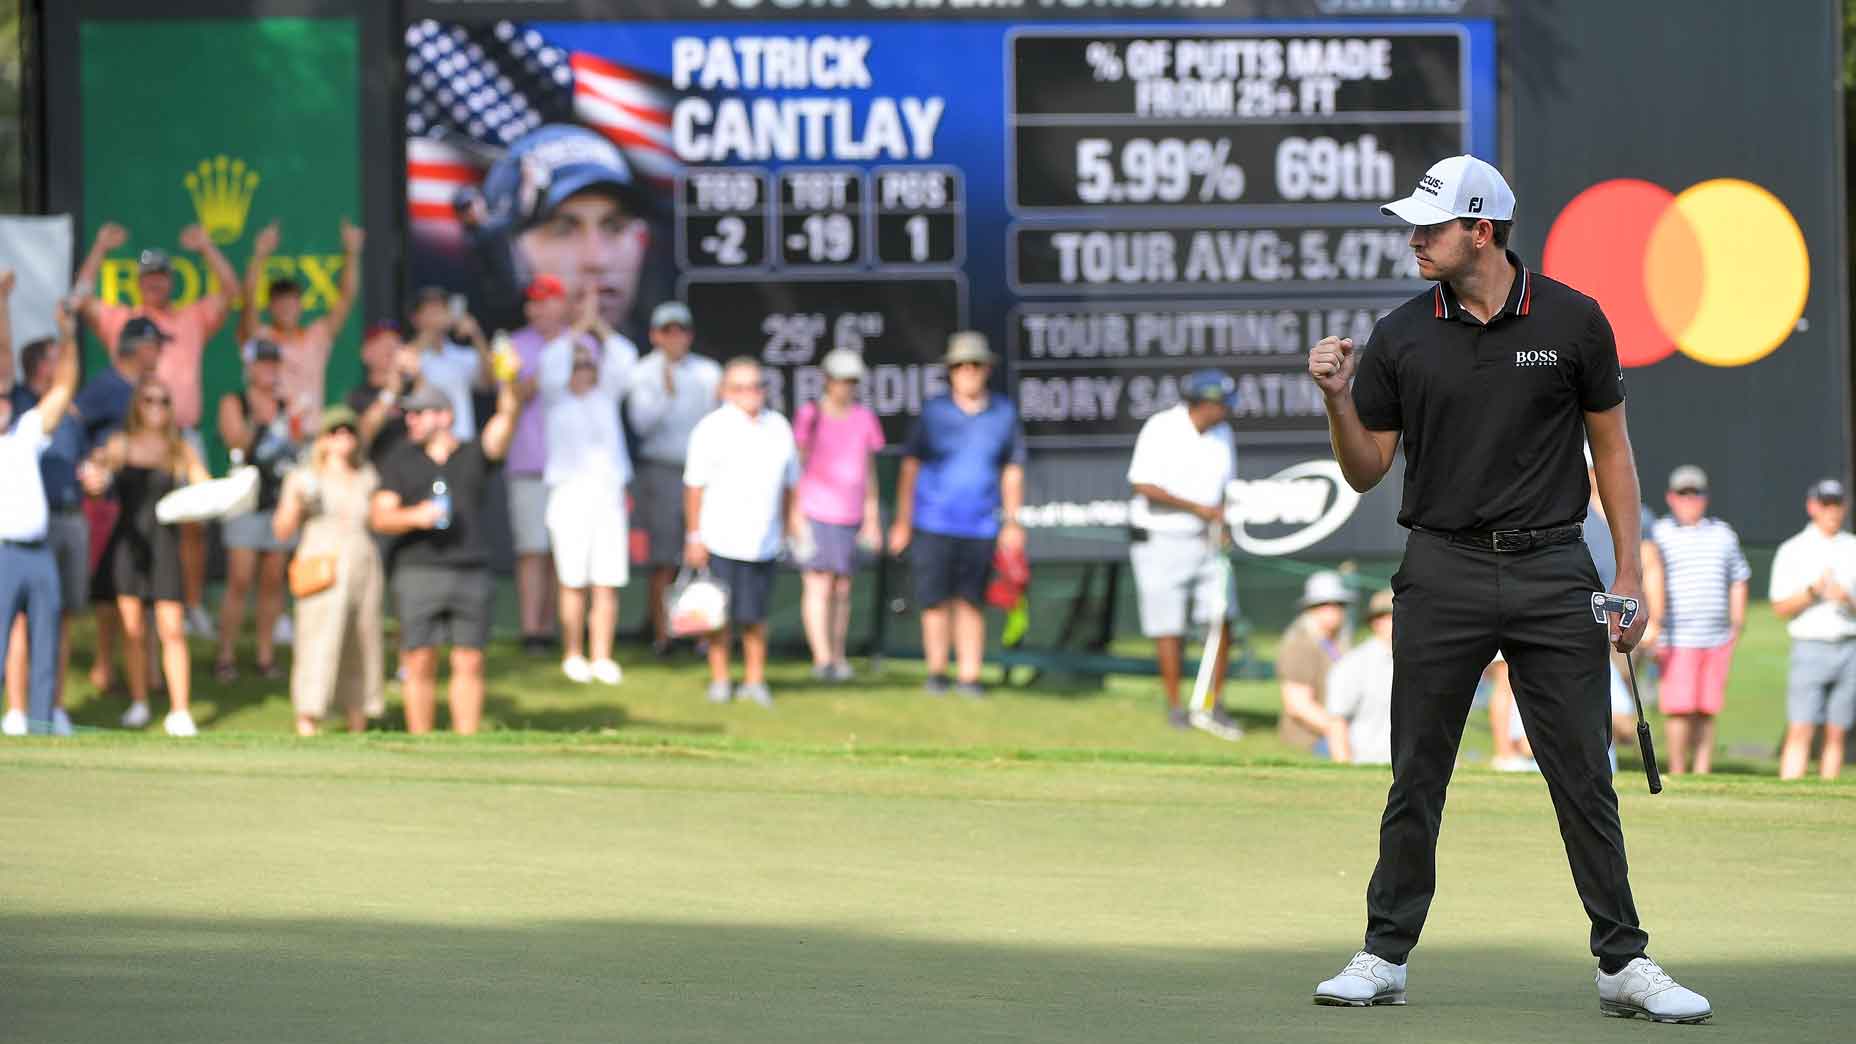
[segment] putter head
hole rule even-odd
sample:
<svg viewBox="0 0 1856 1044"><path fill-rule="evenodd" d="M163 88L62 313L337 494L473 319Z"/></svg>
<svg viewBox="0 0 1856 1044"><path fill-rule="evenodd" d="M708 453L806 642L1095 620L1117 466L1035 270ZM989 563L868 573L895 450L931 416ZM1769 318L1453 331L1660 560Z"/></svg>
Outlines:
<svg viewBox="0 0 1856 1044"><path fill-rule="evenodd" d="M1603 592L1593 592L1591 599L1592 612L1596 623L1605 624L1608 613L1619 613L1621 627L1627 629L1631 626L1639 610L1639 603L1637 599L1618 596Z"/></svg>

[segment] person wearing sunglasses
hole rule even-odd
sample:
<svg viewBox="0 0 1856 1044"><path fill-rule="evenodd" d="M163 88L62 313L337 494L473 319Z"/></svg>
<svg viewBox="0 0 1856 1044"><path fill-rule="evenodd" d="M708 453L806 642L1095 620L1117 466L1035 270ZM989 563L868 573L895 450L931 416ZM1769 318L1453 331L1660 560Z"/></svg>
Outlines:
<svg viewBox="0 0 1856 1044"><path fill-rule="evenodd" d="M296 624L290 685L298 736L315 735L331 710L340 709L350 732L365 731L368 718L383 712L383 638L381 618L384 578L376 543L368 528L369 505L380 479L364 454L356 414L340 403L325 410L306 465L287 476L272 521L275 538L285 542L301 536L293 576L302 569L312 591L297 583Z"/></svg>
<svg viewBox="0 0 1856 1044"><path fill-rule="evenodd" d="M205 448L198 431L203 412L203 364L205 347L224 324L240 284L237 273L201 225L193 224L180 230L179 246L200 256L199 266L184 258L176 260L160 249L143 249L136 260L136 292L129 303L109 303L86 295L80 312L96 336L106 344L115 344L129 320L142 317L160 329L166 340L153 370L173 395L173 421L196 455L204 458ZM214 633L213 619L204 607L206 560L205 524L182 524L180 534L187 627L198 635ZM99 273L108 254L127 243L130 231L110 221L102 225L74 281L74 293L89 295L99 284ZM176 301L176 269L190 276L181 283L206 288L191 300Z"/></svg>
<svg viewBox="0 0 1856 1044"><path fill-rule="evenodd" d="M558 331L541 353L537 381L545 423L545 520L559 592L559 616L565 653L561 669L572 682L618 685L623 675L611 652L618 617L618 590L629 582L630 547L626 498L632 468L619 409L639 356L634 345L605 322L596 293L584 292L580 300L578 321L570 328Z"/></svg>
<svg viewBox="0 0 1856 1044"><path fill-rule="evenodd" d="M771 708L773 701L765 680L767 625L776 560L782 548L783 526L794 518L795 488L799 478L797 449L787 419L767 408L764 375L758 360L743 355L725 364L721 382L722 405L702 419L692 431L684 474L687 533L684 564L692 570L708 570L728 591L727 624L708 636L709 700L717 704L737 699ZM744 679L739 687L730 687L730 644L738 632L743 649Z"/></svg>
<svg viewBox="0 0 1856 1044"><path fill-rule="evenodd" d="M1666 747L1670 774L1710 773L1717 717L1723 708L1725 688L1736 643L1743 630L1751 573L1736 532L1727 522L1708 516L1709 478L1700 467L1685 464L1671 471L1666 499L1671 515L1658 520L1649 533L1664 564L1664 592L1660 604L1663 639L1656 650L1661 671L1660 708L1665 715Z"/></svg>
<svg viewBox="0 0 1856 1044"><path fill-rule="evenodd" d="M897 505L889 537L891 554L908 553L921 620L928 694L938 696L953 691L972 699L985 696L979 679L985 643L984 601L995 550L1023 551L1026 534L1016 518L1022 505L1026 451L1024 435L1011 399L988 390L995 359L983 334L966 330L951 335L944 359L950 392L926 402L904 446L897 486ZM951 682L947 674L950 643L955 653L956 676Z"/></svg>
<svg viewBox="0 0 1856 1044"><path fill-rule="evenodd" d="M121 509L92 582L92 598L115 602L125 641L125 668L132 703L121 720L125 728L141 728L151 721L149 663L144 609L152 602L162 671L166 679L171 708L162 725L169 736L190 737L197 733L190 711L190 660L183 610L184 583L179 527L159 522L155 504L170 491L211 478L194 447L185 440L174 415L174 397L160 377L146 377L136 386L126 426L95 452L81 477L93 492L113 487Z"/></svg>

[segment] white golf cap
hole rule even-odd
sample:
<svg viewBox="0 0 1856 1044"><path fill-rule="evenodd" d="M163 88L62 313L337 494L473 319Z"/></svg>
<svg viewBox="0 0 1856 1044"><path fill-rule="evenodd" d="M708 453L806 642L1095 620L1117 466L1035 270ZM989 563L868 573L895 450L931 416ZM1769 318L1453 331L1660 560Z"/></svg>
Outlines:
<svg viewBox="0 0 1856 1044"><path fill-rule="evenodd" d="M857 350L840 348L827 353L822 360L821 367L828 378L843 380L861 380L865 378L867 371L861 355Z"/></svg>
<svg viewBox="0 0 1856 1044"><path fill-rule="evenodd" d="M1306 609L1312 606L1326 604L1350 604L1357 600L1357 595L1348 586L1345 580L1337 571L1320 571L1309 576L1305 582L1302 596L1298 603L1298 608Z"/></svg>
<svg viewBox="0 0 1856 1044"><path fill-rule="evenodd" d="M1381 206L1381 212L1418 226L1430 226L1457 218L1484 218L1494 221L1513 220L1515 197L1502 175L1494 166L1470 154L1448 157L1430 167L1410 196Z"/></svg>

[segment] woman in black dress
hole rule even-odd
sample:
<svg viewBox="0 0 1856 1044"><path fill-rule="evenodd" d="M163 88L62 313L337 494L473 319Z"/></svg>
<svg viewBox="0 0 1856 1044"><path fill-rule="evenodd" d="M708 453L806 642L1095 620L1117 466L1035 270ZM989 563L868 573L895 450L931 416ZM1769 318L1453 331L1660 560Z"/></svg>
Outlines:
<svg viewBox="0 0 1856 1044"><path fill-rule="evenodd" d="M193 736L196 730L189 709L190 660L184 632L183 589L178 529L157 522L156 503L175 488L211 478L197 455L182 439L173 416L171 394L164 384L151 376L137 384L124 431L112 435L91 461L109 477L121 509L93 579L93 600L114 600L121 618L125 640L126 672L133 703L123 720L126 726L139 727L148 723L148 662L144 608L152 602L171 707L163 726L170 735Z"/></svg>

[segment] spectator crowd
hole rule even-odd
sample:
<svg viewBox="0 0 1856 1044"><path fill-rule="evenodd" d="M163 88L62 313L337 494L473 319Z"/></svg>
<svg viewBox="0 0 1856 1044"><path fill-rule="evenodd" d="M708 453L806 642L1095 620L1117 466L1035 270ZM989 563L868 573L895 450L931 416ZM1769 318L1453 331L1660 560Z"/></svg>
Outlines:
<svg viewBox="0 0 1856 1044"><path fill-rule="evenodd" d="M769 408L760 362L695 352L696 316L675 300L650 312L645 353L617 329L597 290L541 273L521 287L523 326L491 335L457 296L433 287L415 293L406 321L377 320L362 331L360 383L334 396L326 386L332 352L358 295L364 232L343 220L340 290L320 317L305 321L303 284L269 274L282 230L261 229L243 279L197 225L178 237L213 275L205 292L180 305L168 253L142 249L132 306L89 296L105 257L129 243L128 229L104 223L57 312L57 335L12 350L9 271L0 277L0 560L0 654L7 662L6 734L72 731L62 700L74 616L95 614L94 685L129 697L120 724L139 729L154 722L153 697L165 691L164 731L192 736L190 635L217 638L212 678L235 682L249 610L257 676L288 681L299 734L312 735L337 713L352 731L383 713L383 679L398 672L409 731L434 729L442 652L451 727L468 734L481 724L492 601L490 508L501 485L512 539L521 643L530 654L561 652L561 671L573 684L618 686L619 592L642 570L652 647L663 656L687 639L707 656L709 700L774 705L765 670L775 564L787 560L801 573L801 617L815 680L847 682L851 577L879 554L908 555L930 693L981 698L989 580L1023 571L1024 435L1011 401L990 387L996 358L981 333L957 332L946 346L947 393L926 402L902 446L894 516L884 532L874 466L885 435L859 390L868 373L859 352L838 349L822 358L823 392L788 418ZM1142 633L1152 639L1169 723L1237 741L1244 731L1220 703L1239 601L1230 573L1227 487L1237 475L1230 375L1205 369L1181 381L1179 402L1144 422L1128 470L1133 568ZM1729 671L1746 618L1750 570L1733 527L1708 514L1708 475L1688 464L1669 475L1663 518L1643 507L1648 630L1637 657L1657 675L1670 772L1710 772ZM1821 775L1836 776L1856 714L1856 538L1846 531L1843 483L1825 478L1806 491L1806 526L1777 551L1768 594L1792 641L1781 774L1796 779L1821 741ZM1392 592L1363 593L1335 572L1310 575L1277 655L1281 739L1334 761L1389 761ZM210 481L199 425L207 408L251 492L222 514L169 519L160 505L176 491ZM1488 671L1496 767L1530 768L1528 742L1502 657ZM235 312L241 386L208 404L201 388L206 346ZM678 634L673 601L699 577L726 600L700 634ZM225 553L225 592L215 614L205 607L207 523L216 521ZM1612 665L1613 740L1630 742L1636 718L1621 653ZM1594 492L1584 531L1605 585L1614 564L1608 527ZM1185 647L1194 636L1208 642L1193 700L1182 697ZM108 363L80 383L80 328L104 344ZM399 622L397 649L385 647L385 599ZM278 652L294 644L287 675Z"/></svg>

